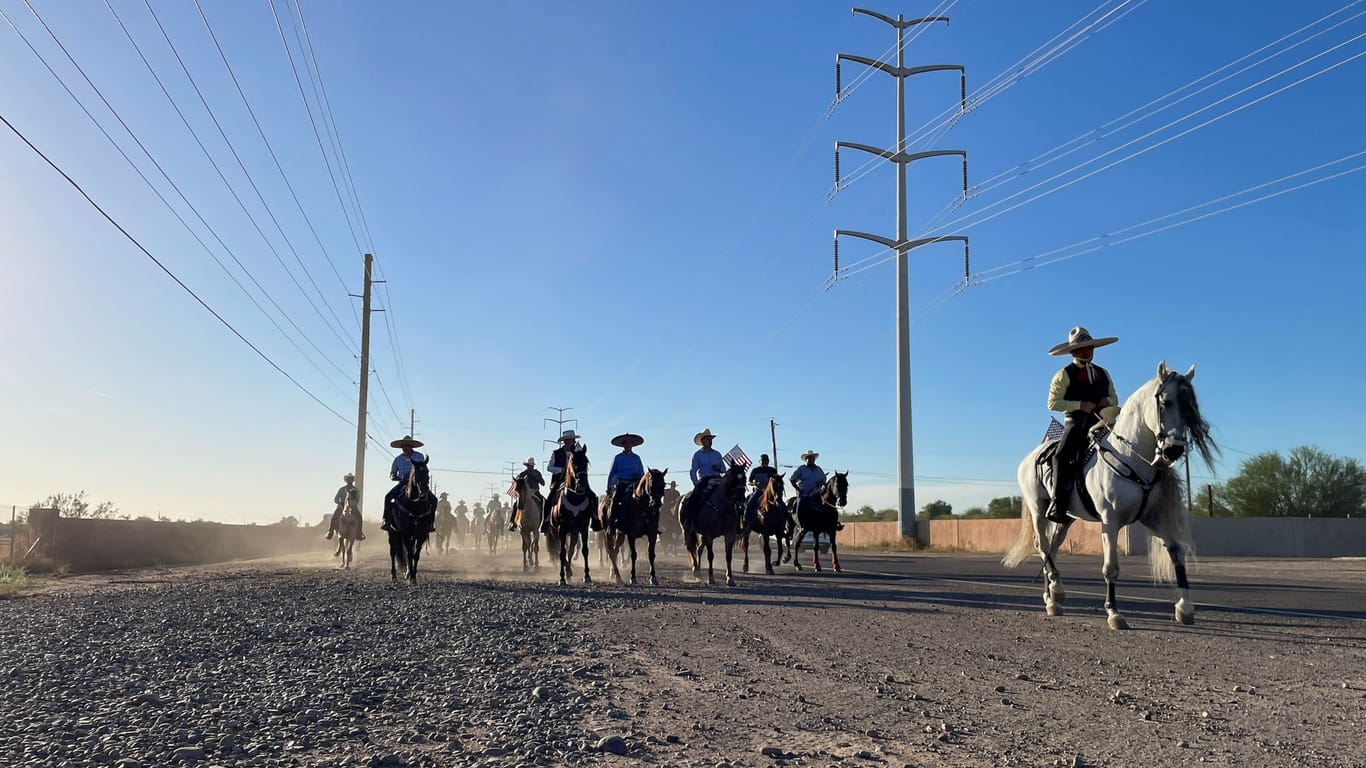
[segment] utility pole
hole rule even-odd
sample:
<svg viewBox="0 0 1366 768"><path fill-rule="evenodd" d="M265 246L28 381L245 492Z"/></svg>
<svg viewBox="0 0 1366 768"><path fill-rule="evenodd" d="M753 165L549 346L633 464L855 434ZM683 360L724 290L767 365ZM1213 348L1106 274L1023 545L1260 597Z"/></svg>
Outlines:
<svg viewBox="0 0 1366 768"><path fill-rule="evenodd" d="M896 19L872 11L855 8L852 13L866 15L884 22L897 30L897 62L895 66L861 56L839 53L836 59L836 104L843 96L840 80L840 61L847 60L878 69L894 77L897 83L896 148L891 150L848 142L835 142L835 192L840 188L839 149L850 148L879 156L895 164L897 169L896 214L896 239L850 230L834 230L834 280L840 279L838 244L839 236L849 236L875 242L896 253L896 312L898 445L898 507L899 533L902 538L916 538L916 528L911 403L908 253L912 250L928 244L960 240L964 245L965 276L968 270L967 238L963 236L943 236L922 238L912 241L908 239L906 172L908 164L924 158L952 155L962 156L963 170L963 197L967 196L967 152L960 150L936 150L914 153L906 153L905 116L905 79L911 76L934 71L955 70L960 73L960 113L965 110L966 94L965 68L960 64L928 65L908 68L904 66L904 33L907 28L923 23L948 22L948 17L938 16L906 20L899 13Z"/></svg>
<svg viewBox="0 0 1366 768"><path fill-rule="evenodd" d="M408 432L408 436L415 436L416 431L415 428L415 409L410 408L410 428Z"/></svg>
<svg viewBox="0 0 1366 768"><path fill-rule="evenodd" d="M776 468L778 465L778 458L776 448L776 422L771 417L770 422L771 444L771 452L772 466Z"/></svg>
<svg viewBox="0 0 1366 768"><path fill-rule="evenodd" d="M364 257L364 278L362 299L360 369L358 412L355 463L355 483L357 490L357 497L363 511L363 501L364 471L366 444L366 425L368 386L369 346L372 280L371 274L373 258L372 254L366 253Z"/></svg>

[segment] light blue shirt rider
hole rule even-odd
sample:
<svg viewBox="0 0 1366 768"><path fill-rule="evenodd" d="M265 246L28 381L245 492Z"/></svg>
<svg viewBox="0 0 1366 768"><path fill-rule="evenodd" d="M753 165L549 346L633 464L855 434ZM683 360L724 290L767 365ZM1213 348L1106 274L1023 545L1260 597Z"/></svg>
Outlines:
<svg viewBox="0 0 1366 768"><path fill-rule="evenodd" d="M414 450L410 459L407 455L401 453L395 457L391 466L391 479L401 483L406 483L409 475L412 470L414 460L421 461L425 461L425 456L418 451Z"/></svg>
<svg viewBox="0 0 1366 768"><path fill-rule="evenodd" d="M619 481L637 481L645 473L642 461L638 455L623 451L614 458L608 477L608 489L614 489Z"/></svg>
<svg viewBox="0 0 1366 768"><path fill-rule="evenodd" d="M703 479L709 477L720 477L724 471L723 456L717 451L710 448L702 448L695 452L693 457L689 475L695 487Z"/></svg>
<svg viewBox="0 0 1366 768"><path fill-rule="evenodd" d="M802 498L811 498L826 480L825 472L814 464L804 464L795 469L790 478L791 483L797 488Z"/></svg>

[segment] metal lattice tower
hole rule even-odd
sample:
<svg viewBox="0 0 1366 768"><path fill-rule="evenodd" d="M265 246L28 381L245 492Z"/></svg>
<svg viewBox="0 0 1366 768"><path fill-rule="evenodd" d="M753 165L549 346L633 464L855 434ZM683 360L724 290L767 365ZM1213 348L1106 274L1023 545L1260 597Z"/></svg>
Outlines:
<svg viewBox="0 0 1366 768"><path fill-rule="evenodd" d="M839 279L838 241L840 236L850 236L874 242L896 252L896 304L898 444L898 507L899 535L904 538L916 538L909 335L909 285L908 252L921 246L948 241L962 241L967 265L967 237L950 235L909 240L907 230L907 204L906 167L911 163L924 158L957 155L963 159L963 196L967 196L967 158L964 150L935 150L913 153L906 153L905 114L905 79L911 76L934 71L955 70L960 73L960 115L966 108L966 83L964 66L951 64L904 67L905 29L919 24L940 21L948 23L948 17L938 16L906 20L900 14L894 19L872 11L855 8L852 13L865 15L887 23L897 31L896 66L864 57L840 53L836 56L836 104L843 98L840 80L840 62L847 60L877 69L894 77L897 84L897 143L894 151L848 142L835 142L835 192L840 188L839 153L840 148L854 149L881 157L895 164L897 173L896 212L896 239L850 230L834 230L835 281Z"/></svg>

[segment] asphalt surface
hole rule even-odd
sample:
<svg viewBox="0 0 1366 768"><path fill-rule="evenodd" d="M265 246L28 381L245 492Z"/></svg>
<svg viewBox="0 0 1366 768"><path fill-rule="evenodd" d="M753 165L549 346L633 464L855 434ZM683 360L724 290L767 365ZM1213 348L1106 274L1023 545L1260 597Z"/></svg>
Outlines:
<svg viewBox="0 0 1366 768"><path fill-rule="evenodd" d="M1279 616L1337 620L1366 624L1366 558L1298 559L1213 558L1196 560L1188 569L1192 592L1198 611L1208 616L1224 614L1224 618ZM872 578L925 592L927 597L951 603L969 602L983 608L1016 609L1032 605L1043 611L1041 569L1037 558L1011 570L1001 565L999 556L971 554L870 554L841 551L841 563L845 576ZM1121 611L1166 614L1176 599L1173 585L1152 583L1146 557L1123 557L1120 562L1117 598ZM1058 562L1071 611L1094 611L1102 615L1105 589L1100 556L1064 555ZM804 566L810 562L803 550Z"/></svg>

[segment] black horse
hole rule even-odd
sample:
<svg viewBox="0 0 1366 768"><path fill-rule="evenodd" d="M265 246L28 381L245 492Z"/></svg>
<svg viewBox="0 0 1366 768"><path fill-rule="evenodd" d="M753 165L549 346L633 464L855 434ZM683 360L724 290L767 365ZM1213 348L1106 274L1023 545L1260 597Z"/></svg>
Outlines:
<svg viewBox="0 0 1366 768"><path fill-rule="evenodd" d="M400 566L405 569L406 581L416 583L419 558L433 524L437 500L429 489L429 456L420 461L414 460L405 487L398 497L390 518L389 540L391 559L391 576L394 581L398 581L398 571Z"/></svg>
<svg viewBox="0 0 1366 768"><path fill-rule="evenodd" d="M797 570L801 569L798 557L803 537L808 533L812 533L813 566L817 572L821 571L818 542L820 533L828 534L830 542L830 551L834 571L841 571L838 560L836 540L837 531L843 527L839 522L839 509L847 505L848 472L836 472L804 503L797 505L798 499L794 497L788 502L794 510L799 530L792 548L792 561Z"/></svg>
<svg viewBox="0 0 1366 768"><path fill-rule="evenodd" d="M587 457L583 451L575 451L568 462L560 492L551 512L550 527L558 546L560 563L560 584L567 584L572 572L573 545L577 541L582 550L585 583L591 583L588 556L589 527L595 511L596 497L588 486Z"/></svg>
<svg viewBox="0 0 1366 768"><path fill-rule="evenodd" d="M760 535L765 559L765 572L770 575L774 574L774 566L783 560L784 546L791 520L784 498L784 474L771 475L765 487L757 490L757 511L752 521L747 514L743 521L740 535L743 554L743 571L749 573L749 539L751 532ZM772 556L772 550L769 540L771 536L777 544L778 555L776 559Z"/></svg>
<svg viewBox="0 0 1366 768"><path fill-rule="evenodd" d="M636 538L648 537L648 554L650 569L650 584L658 585L655 567L656 547L660 532L660 519L662 499L666 485L665 478L667 470L649 469L633 486L623 482L603 505L604 545L611 559L613 576L618 582L622 581L617 560L623 542L628 545L631 561L630 584L637 584L637 557Z"/></svg>
<svg viewBox="0 0 1366 768"><path fill-rule="evenodd" d="M743 466L733 464L704 497L690 499L692 492L686 495L680 505L680 518L685 510L689 513L689 520L680 520L694 576L700 577L701 548L705 547L708 561L708 584L714 584L713 562L714 558L713 539L721 535L725 538L726 552L726 584L735 587L732 568L733 549L739 531L744 501L745 471Z"/></svg>

